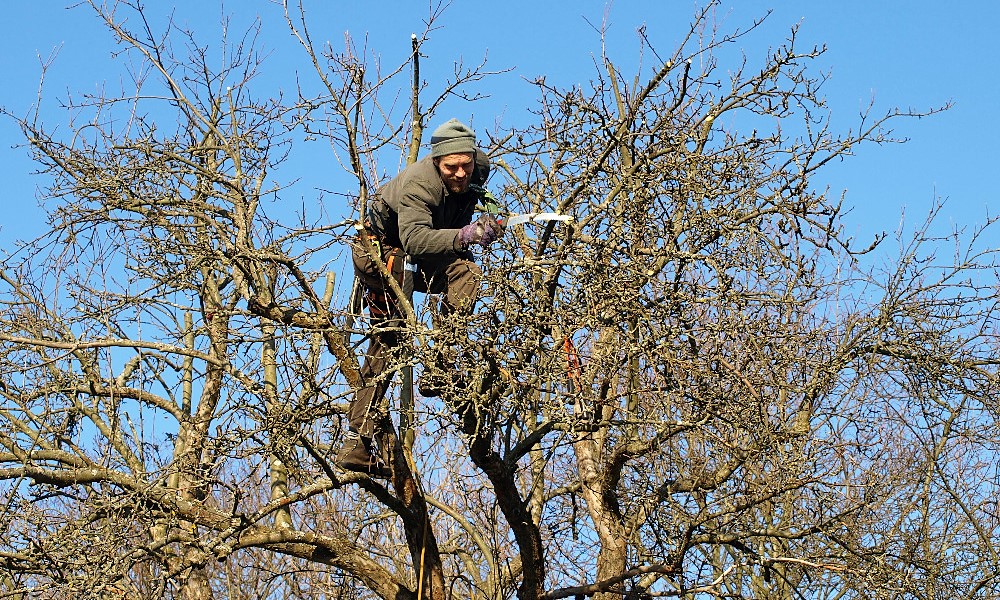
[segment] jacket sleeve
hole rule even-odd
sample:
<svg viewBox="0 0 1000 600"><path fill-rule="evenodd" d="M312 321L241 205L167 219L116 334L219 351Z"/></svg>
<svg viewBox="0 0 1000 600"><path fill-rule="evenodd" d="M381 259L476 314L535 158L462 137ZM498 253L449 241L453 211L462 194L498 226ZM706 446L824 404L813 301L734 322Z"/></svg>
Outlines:
<svg viewBox="0 0 1000 600"><path fill-rule="evenodd" d="M463 251L458 242L458 229L434 229L432 209L441 202L440 184L436 186L432 183L420 178L412 178L403 185L399 195L398 219L400 239L404 251L415 258L430 257L456 256Z"/></svg>

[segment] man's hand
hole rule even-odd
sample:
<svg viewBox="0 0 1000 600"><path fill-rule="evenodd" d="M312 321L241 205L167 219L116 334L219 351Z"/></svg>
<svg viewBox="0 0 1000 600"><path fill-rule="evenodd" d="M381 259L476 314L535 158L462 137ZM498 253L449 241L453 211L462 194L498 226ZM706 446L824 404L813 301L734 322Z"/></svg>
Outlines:
<svg viewBox="0 0 1000 600"><path fill-rule="evenodd" d="M502 227L493 216L485 213L480 216L478 220L465 226L459 230L458 239L459 243L463 248L467 248L473 244L478 244L485 247L491 244L497 240L503 231Z"/></svg>
<svg viewBox="0 0 1000 600"><path fill-rule="evenodd" d="M502 234L504 230L497 220L494 215L487 213L483 213L476 222L482 225L484 232L480 244L485 247L496 241Z"/></svg>

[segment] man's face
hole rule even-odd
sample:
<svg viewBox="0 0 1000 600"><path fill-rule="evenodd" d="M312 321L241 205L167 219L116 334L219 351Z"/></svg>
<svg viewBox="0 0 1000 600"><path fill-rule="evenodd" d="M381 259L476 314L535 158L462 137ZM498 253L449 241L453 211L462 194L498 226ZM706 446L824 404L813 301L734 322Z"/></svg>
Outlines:
<svg viewBox="0 0 1000 600"><path fill-rule="evenodd" d="M471 179L474 168L474 156L470 153L462 153L458 154L451 154L440 157L437 161L437 168L446 186L451 193L462 193L466 191L471 183Z"/></svg>

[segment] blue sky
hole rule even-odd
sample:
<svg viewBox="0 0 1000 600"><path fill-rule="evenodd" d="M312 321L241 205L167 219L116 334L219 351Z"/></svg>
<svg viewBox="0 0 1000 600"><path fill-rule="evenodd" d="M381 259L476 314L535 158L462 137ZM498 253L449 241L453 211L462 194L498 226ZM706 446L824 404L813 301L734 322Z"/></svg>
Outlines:
<svg viewBox="0 0 1000 600"><path fill-rule="evenodd" d="M846 225L862 234L896 228L905 209L908 222L920 221L936 195L948 200L942 218L959 226L981 222L1000 205L992 180L995 141L1000 137L996 108L1000 97L1000 37L993 31L1000 20L1000 3L990 0L955 3L912 1L767 2L754 0L725 3L715 12L723 30L744 26L772 9L765 26L743 41L743 50L753 59L783 41L792 25L800 23L800 47L826 43L828 52L815 66L831 75L823 90L833 110L835 125L854 126L858 112L874 98L877 114L895 106L925 109L953 102L952 110L926 119L898 122L896 134L911 139L907 144L864 148L856 157L829 167L817 183L828 184L835 195L843 191L852 210ZM695 2L664 0L584 0L549 2L510 0L494 4L456 0L445 12L425 49L424 73L432 82L448 73L456 59L473 65L488 54L489 68L514 70L489 81L490 100L472 105L452 101L441 114L471 121L476 127L491 125L497 113L513 122L535 101L526 80L540 75L564 85L586 82L593 75L593 55L601 50L595 27L607 17L609 55L623 62L635 62L636 28L644 24L660 51L671 52L693 14ZM122 77L122 65L111 59L112 41L86 7L66 9L77 0L40 0L6 5L0 40L0 64L4 76L0 104L17 115L29 111L36 99L40 58L60 49L46 82L45 122L66 122L55 101L70 91L91 90ZM380 54L386 64L395 64L409 52L409 33L421 30L430 4L414 0L373 3L306 0L313 34L340 44L346 30ZM223 4L215 0L147 1L150 14L162 16L173 10L177 20L197 28L203 40L212 40L222 12L235 12L237 25L259 14L264 23L264 45L274 50L266 68L276 76L287 75L290 66L305 67L283 27L279 7L266 0L242 0ZM10 122L0 122L0 152L5 180L5 216L0 222L0 246L43 229L35 189L45 181L31 174L32 168ZM297 190L307 200L311 189Z"/></svg>

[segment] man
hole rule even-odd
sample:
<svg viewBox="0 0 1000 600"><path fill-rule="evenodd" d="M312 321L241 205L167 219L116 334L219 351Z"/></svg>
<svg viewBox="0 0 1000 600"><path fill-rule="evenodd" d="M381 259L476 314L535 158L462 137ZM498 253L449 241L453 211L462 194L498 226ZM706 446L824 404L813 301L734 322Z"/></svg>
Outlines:
<svg viewBox="0 0 1000 600"><path fill-rule="evenodd" d="M500 236L503 228L486 212L474 223L472 217L490 169L488 159L477 147L474 131L454 118L434 129L431 140L431 154L411 165L383 187L373 199L367 215L369 229L381 261L396 282L401 284L407 255L417 269L413 274L414 290L427 293L444 294L442 315L471 312L477 297L482 271L474 262L470 245L488 246ZM376 408L389 387L387 364L391 350L399 345L398 330L401 324L401 313L389 285L365 248L356 244L352 249L355 270L364 290L364 300L372 319L373 332L361 371L364 386L356 392L348 411L349 431L335 461L342 468L381 477L389 476L389 469L373 446L378 437ZM421 380L420 390L423 395L437 395L441 391Z"/></svg>

